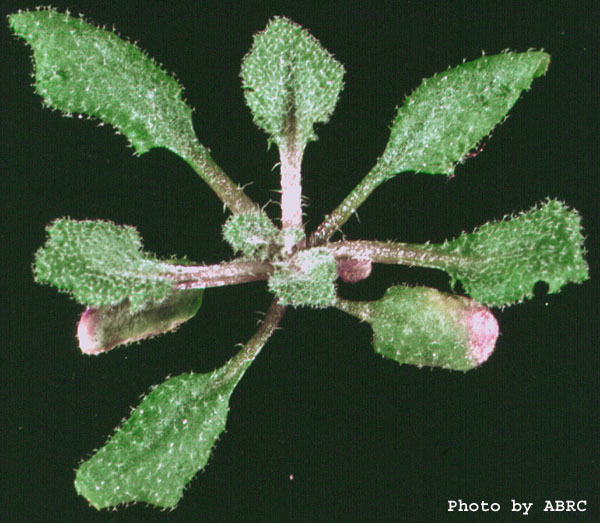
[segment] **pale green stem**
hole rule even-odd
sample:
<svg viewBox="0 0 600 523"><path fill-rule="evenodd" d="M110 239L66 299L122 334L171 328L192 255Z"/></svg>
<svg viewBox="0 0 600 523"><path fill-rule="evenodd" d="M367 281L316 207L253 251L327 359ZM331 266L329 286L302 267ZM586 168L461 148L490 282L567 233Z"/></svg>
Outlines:
<svg viewBox="0 0 600 523"><path fill-rule="evenodd" d="M273 272L274 268L271 264L255 261L236 260L229 262L225 262L213 265L203 266L172 265L167 276L175 281L174 287L178 289L194 289L214 287L244 283L268 279L269 275Z"/></svg>
<svg viewBox="0 0 600 523"><path fill-rule="evenodd" d="M352 301L337 297L336 300L335 307L342 311L359 319L362 321L366 321L370 317L369 310L369 302L365 301Z"/></svg>
<svg viewBox="0 0 600 523"><path fill-rule="evenodd" d="M286 310L286 307L279 304L277 299L274 299L267 313L261 323L257 331L252 337L235 356L231 359L227 365L227 370L220 379L226 382L235 379L239 380L247 369L257 356L263 347L276 329Z"/></svg>
<svg viewBox="0 0 600 523"><path fill-rule="evenodd" d="M339 230L378 186L389 178L384 176L374 167L352 191L348 195L338 207L330 214L325 219L312 235L309 242L310 246L318 246L323 244L338 230Z"/></svg>
<svg viewBox="0 0 600 523"><path fill-rule="evenodd" d="M436 252L436 245L423 245L375 241L344 241L330 243L326 247L336 258L367 259L374 263L395 264L433 268L445 270L449 267L457 265L464 260L464 256Z"/></svg>
<svg viewBox="0 0 600 523"><path fill-rule="evenodd" d="M212 158L206 148L201 145L196 139L190 143L183 144L177 154L181 155L192 167L201 178L206 182L233 214L240 214L258 211L258 205L249 198L238 185L236 185L216 163Z"/></svg>

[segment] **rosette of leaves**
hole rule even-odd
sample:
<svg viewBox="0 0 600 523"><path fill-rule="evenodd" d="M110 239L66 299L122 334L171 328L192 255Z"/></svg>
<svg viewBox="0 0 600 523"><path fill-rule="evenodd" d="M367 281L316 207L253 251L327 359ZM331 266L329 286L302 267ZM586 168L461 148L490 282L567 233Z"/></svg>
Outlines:
<svg viewBox="0 0 600 523"><path fill-rule="evenodd" d="M254 39L252 47L243 60L241 74L245 97L255 122L279 148L281 179L281 222L280 227L227 176L197 140L191 122L191 108L183 101L181 85L137 47L107 30L48 7L9 16L10 27L34 49L35 87L47 106L68 114L81 113L110 124L126 137L139 155L154 147L164 147L181 156L214 191L231 213L222 231L237 258L210 266L156 256L144 251L136 229L103 221L58 219L49 226L47 242L35 255L34 278L69 293L85 307L78 330L82 351L95 354L174 329L198 313L204 288L264 280L275 299L255 334L227 364L211 373L174 376L152 389L107 443L77 469L75 489L98 509L141 501L160 507L174 507L196 472L204 467L226 423L229 399L240 379L277 327L287 307L336 307L372 325L374 351L399 363L467 371L489 358L498 335L498 325L488 306L508 306L531 296L536 281L547 281L550 292L557 292L567 283L587 280L580 216L561 201L550 198L528 211L493 222L441 244L416 245L379 241L331 241L332 237L378 186L404 171L449 176L505 117L525 89L546 72L551 57L542 51L507 52L467 62L426 79L398 109L391 126L389 141L373 168L310 236L305 234L302 213L300 167L304 148L316 138L314 126L330 120L343 84L344 67L306 30L286 18L276 17ZM453 282L461 281L468 297L458 296L423 287L392 286L379 301L351 302L341 296L335 279L353 283L369 277L373 263L416 265L447 271Z"/></svg>

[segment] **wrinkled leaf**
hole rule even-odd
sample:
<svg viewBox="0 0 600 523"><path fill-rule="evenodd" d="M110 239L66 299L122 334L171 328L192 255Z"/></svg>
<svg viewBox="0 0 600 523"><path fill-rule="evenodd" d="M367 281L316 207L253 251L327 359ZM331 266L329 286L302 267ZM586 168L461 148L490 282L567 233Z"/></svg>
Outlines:
<svg viewBox="0 0 600 523"><path fill-rule="evenodd" d="M548 54L536 51L523 53L507 53L491 56L486 56L450 69L425 80L405 101L399 109L392 124L389 142L375 169L380 175L388 177L403 171L452 175L456 164L464 159L468 153L500 123L517 100L523 90L529 89L533 80L546 72L550 59Z"/></svg>
<svg viewBox="0 0 600 523"><path fill-rule="evenodd" d="M533 296L534 286L539 280L548 283L550 293L558 292L568 282L580 283L588 278L588 268L583 256L583 239L580 215L558 200L548 200L540 206L514 216L508 216L500 221L487 223L472 233L464 233L457 238L440 245L431 245L434 252L455 255L455 261L447 264L444 268L454 279L461 281L467 293L476 300L491 306L499 306L511 304Z"/></svg>
<svg viewBox="0 0 600 523"><path fill-rule="evenodd" d="M108 221L78 221L60 217L47 227L47 242L35 255L34 274L37 282L53 285L60 290L70 292L78 302L90 307L101 307L107 305L115 305L128 299L131 310L136 311L147 302L160 302L172 293L173 280L167 277L172 266L149 253L143 252L141 239L136 229L130 226L118 226Z"/></svg>

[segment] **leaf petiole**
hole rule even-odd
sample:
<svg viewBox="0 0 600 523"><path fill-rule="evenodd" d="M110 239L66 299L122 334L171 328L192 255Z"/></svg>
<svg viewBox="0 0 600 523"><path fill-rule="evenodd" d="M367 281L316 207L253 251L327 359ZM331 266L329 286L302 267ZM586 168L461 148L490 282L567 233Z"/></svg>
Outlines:
<svg viewBox="0 0 600 523"><path fill-rule="evenodd" d="M303 153L291 139L288 144L280 149L281 191L282 232L284 230L284 248L286 252L291 253L293 247L297 242L299 237L304 234L303 228L302 211L302 206L301 165Z"/></svg>
<svg viewBox="0 0 600 523"><path fill-rule="evenodd" d="M221 263L207 266L191 266L175 265L167 276L175 281L174 287L177 289L196 289L214 287L266 280L273 271L272 264L256 261L234 260L234 261Z"/></svg>
<svg viewBox="0 0 600 523"><path fill-rule="evenodd" d="M329 243L327 247L336 259L367 259L374 263L395 264L441 269L465 260L465 256L436 252L433 245L426 244L422 245L392 242L358 240L360 241L345 241Z"/></svg>
<svg viewBox="0 0 600 523"><path fill-rule="evenodd" d="M208 185L229 209L234 214L240 214L258 211L258 205L249 198L243 191L219 166L210 155L207 149L200 144L196 139L183 145L175 152L183 158Z"/></svg>
<svg viewBox="0 0 600 523"><path fill-rule="evenodd" d="M248 367L249 367L278 326L285 313L287 307L280 304L276 297L272 302L268 310L257 331L236 355L228 362L226 371L219 379L224 382L234 379L239 380Z"/></svg>
<svg viewBox="0 0 600 523"><path fill-rule="evenodd" d="M331 214L327 215L325 219L313 233L310 238L309 243L310 246L320 246L327 242L335 232L343 226L379 185L390 178L385 176L375 166L335 209Z"/></svg>

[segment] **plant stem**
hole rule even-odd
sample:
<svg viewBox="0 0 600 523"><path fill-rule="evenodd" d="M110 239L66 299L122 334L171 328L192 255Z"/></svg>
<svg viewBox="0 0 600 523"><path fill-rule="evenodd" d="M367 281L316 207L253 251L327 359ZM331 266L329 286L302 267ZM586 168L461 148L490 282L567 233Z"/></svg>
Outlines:
<svg viewBox="0 0 600 523"><path fill-rule="evenodd" d="M237 214L253 212L257 212L258 206L243 191L239 186L234 183L212 158L207 149L200 144L196 139L193 142L185 143L177 153L183 157L186 161L209 186L229 209L232 213Z"/></svg>
<svg viewBox="0 0 600 523"><path fill-rule="evenodd" d="M287 253L291 253L293 247L298 240L298 234L294 234L292 230L295 229L303 232L302 211L301 201L302 197L301 174L301 164L303 155L303 151L294 143L290 141L287 146L281 146L280 151L281 187L282 192L281 197L282 229L284 232L284 247ZM286 234L287 230L291 234Z"/></svg>
<svg viewBox="0 0 600 523"><path fill-rule="evenodd" d="M326 246L336 258L368 259L374 263L395 264L436 268L444 270L450 266L454 266L464 260L464 256L436 252L435 245L423 245L387 242L375 241L343 241L331 243Z"/></svg>
<svg viewBox="0 0 600 523"><path fill-rule="evenodd" d="M338 207L330 214L325 219L314 232L311 237L309 242L310 246L318 246L324 244L336 231L340 229L358 208L380 184L390 178L384 176L374 167L352 191L348 195Z"/></svg>
<svg viewBox="0 0 600 523"><path fill-rule="evenodd" d="M359 319L363 321L367 320L370 317L369 312L369 301L352 301L337 297L336 300L335 307L342 311Z"/></svg>
<svg viewBox="0 0 600 523"><path fill-rule="evenodd" d="M268 311L260 325L257 331L238 353L231 359L227 365L227 369L221 379L228 381L234 378L240 379L246 370L254 360L262 348L274 332L283 316L286 310L286 306L280 305L277 299L274 299Z"/></svg>
<svg viewBox="0 0 600 523"><path fill-rule="evenodd" d="M177 289L193 289L213 287L244 283L268 279L269 275L274 271L272 264L255 261L234 260L230 262L225 262L218 264L206 266L193 266L173 265L168 276L176 281L174 287Z"/></svg>

